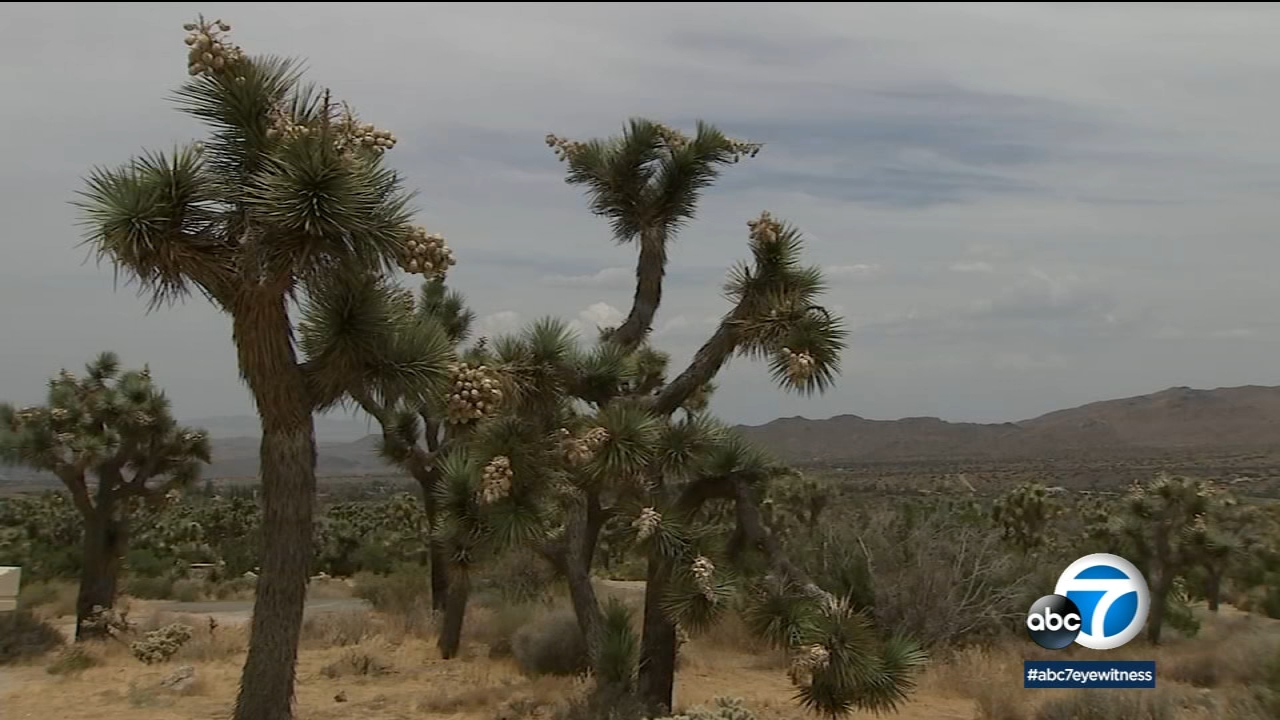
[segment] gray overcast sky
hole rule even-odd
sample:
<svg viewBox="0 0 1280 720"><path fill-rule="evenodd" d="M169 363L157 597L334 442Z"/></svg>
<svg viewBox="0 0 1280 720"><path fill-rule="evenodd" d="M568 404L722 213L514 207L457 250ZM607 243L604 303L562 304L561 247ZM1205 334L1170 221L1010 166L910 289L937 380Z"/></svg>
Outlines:
<svg viewBox="0 0 1280 720"><path fill-rule="evenodd" d="M1223 4L641 5L209 4L10 4L0 7L0 200L5 256L0 270L0 398L35 402L48 375L109 347L134 366L149 361L184 417L251 413L248 395L237 379L229 322L199 299L148 315L130 288L113 289L111 269L87 263L70 201L90 166L123 162L142 147L164 149L201 133L167 98L186 72L181 24L198 11L231 21L236 42L249 51L305 56L313 77L401 139L391 158L419 190L422 223L448 237L461 261L451 278L470 298L490 334L548 313L575 319L583 328L614 320L628 307L634 250L615 246L541 140L548 130L576 138L612 134L633 114L686 126L703 117L732 134L768 143L760 158L731 168L676 244L656 340L683 362L727 306L717 292L726 267L745 254L745 221L764 208L804 228L812 261L828 267L834 304L854 327L840 387L823 398L788 397L770 388L765 367L739 359L724 375L715 408L729 420L756 423L781 415L940 416L947 419L1014 420L1083 402L1183 385L1280 384L1280 245L1274 240L1280 184L1276 115L1280 82L1280 8Z"/></svg>

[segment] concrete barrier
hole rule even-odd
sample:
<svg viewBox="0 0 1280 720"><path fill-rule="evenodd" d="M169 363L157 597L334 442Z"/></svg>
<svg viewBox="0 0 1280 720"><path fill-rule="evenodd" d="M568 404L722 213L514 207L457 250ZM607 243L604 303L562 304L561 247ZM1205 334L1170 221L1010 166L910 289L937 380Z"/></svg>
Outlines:
<svg viewBox="0 0 1280 720"><path fill-rule="evenodd" d="M17 610L17 598L19 593L21 568L5 566L0 568L0 612Z"/></svg>

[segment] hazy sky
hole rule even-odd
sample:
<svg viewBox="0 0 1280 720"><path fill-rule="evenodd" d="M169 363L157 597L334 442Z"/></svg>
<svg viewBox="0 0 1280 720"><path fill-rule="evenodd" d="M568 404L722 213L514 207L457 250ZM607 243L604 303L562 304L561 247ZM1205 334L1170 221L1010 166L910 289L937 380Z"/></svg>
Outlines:
<svg viewBox="0 0 1280 720"><path fill-rule="evenodd" d="M130 288L114 290L111 269L87 263L71 201L91 165L121 163L143 147L163 149L201 134L195 122L175 111L168 94L186 77L182 24L199 10L232 22L234 40L248 51L306 56L312 76L401 139L390 158L420 192L421 222L447 236L460 259L450 281L467 294L490 334L548 313L574 319L584 328L615 321L630 305L634 250L614 245L541 139L548 131L579 138L611 134L635 114L690 128L699 117L767 146L758 159L732 167L676 243L655 339L683 363L727 306L718 293L726 268L745 254L745 221L765 208L805 230L812 261L826 266L833 286L829 300L853 328L840 387L822 398L787 397L771 387L765 367L738 359L723 376L715 408L730 420L757 423L782 415L940 416L947 419L1015 420L1083 402L1183 385L1280 384L1280 242L1280 143L1277 139L1280 9L1225 4L661 5L177 4L10 4L0 7L0 204L5 252L0 266L0 398L30 403L59 366L78 367L100 349L115 349L132 365L149 362L184 417L251 413L249 395L238 381L228 321L200 299L149 314Z"/></svg>

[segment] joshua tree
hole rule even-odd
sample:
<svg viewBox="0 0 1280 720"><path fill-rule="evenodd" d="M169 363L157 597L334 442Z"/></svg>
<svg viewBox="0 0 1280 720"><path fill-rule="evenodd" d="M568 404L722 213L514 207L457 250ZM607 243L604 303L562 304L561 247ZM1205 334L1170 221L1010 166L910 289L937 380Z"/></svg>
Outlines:
<svg viewBox="0 0 1280 720"><path fill-rule="evenodd" d="M728 138L711 125L700 123L692 137L655 122L633 119L620 137L581 143L548 134L547 143L568 166L567 183L585 187L592 212L609 219L616 242L638 242L637 285L630 313L621 327L603 332L596 367L602 371L614 367L606 359L623 359L648 351L650 373L641 381L623 379L620 372L597 372L593 399L601 417L624 408L633 415L615 428L601 422L610 436L596 456L617 458L614 473L578 473L560 542L548 553L567 574L577 615L590 647L598 646L602 617L590 586L589 572L597 538L606 519L634 505L634 524L649 561L638 689L651 710L671 706L677 643L676 617L695 626L715 613L722 590L713 562L702 550L706 526L697 519L705 503L726 500L735 508L737 546L764 551L775 578L801 586L830 620L842 615L833 602L785 558L759 518L760 486L769 475L756 452L699 414L723 365L736 354L769 359L772 374L782 387L805 393L824 391L834 381L845 334L839 321L817 303L825 287L820 269L802 265L800 232L764 213L748 223L751 260L732 269L724 291L733 305L685 370L667 382L665 356L643 347L659 305L669 245L679 228L693 218L700 193L712 184L724 166L759 152L761 145ZM838 713L855 706L886 707L905 687L889 667L908 668L920 659L906 644L885 649L886 664L872 668L873 683L834 682L851 677L843 660L831 665L829 680L799 680L815 707ZM614 448L621 432L639 440L641 427L649 436L624 455ZM873 664L873 644L860 645L847 661ZM844 649L829 648L831 658L844 658ZM685 419L672 420L680 409Z"/></svg>
<svg viewBox="0 0 1280 720"><path fill-rule="evenodd" d="M1201 549L1206 543L1206 518L1218 501L1218 490L1205 481L1177 476L1161 475L1149 483L1134 485L1106 526L1094 530L1103 533L1115 549L1131 558L1148 579L1151 597L1148 636L1153 645L1159 643L1170 599L1177 581L1185 579L1198 563Z"/></svg>
<svg viewBox="0 0 1280 720"><path fill-rule="evenodd" d="M378 422L382 430L381 455L410 474L420 485L428 527L436 527L441 476L438 461L446 441L457 435L443 393L409 399L408 404L395 387L387 387L375 371L379 357L391 352L409 358L415 356L435 367L445 367L456 358L460 344L468 339L474 316L459 293L447 289L441 272L423 283L418 301L374 276L340 284L306 304L300 328L301 344L308 358L336 357L346 353L350 360L329 366L345 370L345 376L335 375L331 381L351 400ZM448 559L437 533L428 536L432 609L443 611L448 589ZM363 345L344 345L349 337L364 338Z"/></svg>
<svg viewBox="0 0 1280 720"><path fill-rule="evenodd" d="M67 488L83 523L83 560L77 603L76 640L103 634L105 626L91 621L96 613L114 607L118 577L128 541L130 512L138 502L161 503L174 491L187 486L198 477L201 463L209 463L210 446L205 432L179 426L171 416L169 399L153 384L148 370L120 372L118 357L105 352L86 367L86 376L78 377L64 369L50 381L46 405L15 409L7 404L0 405L0 459L55 474Z"/></svg>
<svg viewBox="0 0 1280 720"><path fill-rule="evenodd" d="M1029 553L1042 548L1052 541L1047 527L1061 511L1061 507L1045 486L1035 481L1019 485L995 501L992 510L992 518L1000 529L1004 539L1022 552Z"/></svg>
<svg viewBox="0 0 1280 720"><path fill-rule="evenodd" d="M384 153L397 144L393 134L358 120L349 108L332 103L329 94L301 81L297 62L270 56L250 56L231 42L228 24L201 19L186 26L188 80L175 94L182 110L210 126L208 139L166 153L148 152L121 168L94 170L81 204L88 229L88 243L136 282L157 306L197 291L230 316L240 373L253 395L262 424L261 463L264 545L249 647L235 713L237 720L282 720L291 716L297 646L311 554L315 458L313 413L340 403L349 353L337 352L299 362L289 310L294 297L316 297L366 275L393 271L398 264L410 272L437 273L451 263L442 241L410 227L409 197L398 174L383 164ZM393 342L374 360L383 386L405 397L439 381L444 369L421 358L393 354L407 346ZM348 349L370 340L347 333L340 347Z"/></svg>

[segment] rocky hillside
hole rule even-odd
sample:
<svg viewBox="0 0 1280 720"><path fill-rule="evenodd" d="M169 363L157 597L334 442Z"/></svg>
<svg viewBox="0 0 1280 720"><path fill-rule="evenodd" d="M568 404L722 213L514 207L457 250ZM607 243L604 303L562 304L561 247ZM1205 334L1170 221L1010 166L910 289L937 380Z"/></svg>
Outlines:
<svg viewBox="0 0 1280 720"><path fill-rule="evenodd" d="M1170 453L1197 453L1274 452L1280 449L1280 387L1246 386L1205 390L1178 387L1147 395L1097 402L1019 422L996 424L956 423L928 417L881 421L845 414L824 420L785 417L760 426L739 428L785 461L800 464L830 464L897 461L1070 459L1148 457ZM318 474L325 477L388 474L394 472L377 455L377 437L369 435L357 440L327 441L323 435L319 444ZM250 478L258 475L258 438L221 436L214 432L214 463L203 473L205 478ZM0 481L28 483L53 480L15 468L0 467ZM329 437L340 437L354 428L335 422ZM252 429L251 417L233 426Z"/></svg>
<svg viewBox="0 0 1280 720"><path fill-rule="evenodd" d="M1227 452L1272 451L1280 447L1280 387L1246 386L1206 390L1178 387L1147 395L1092 403L1027 420L998 424L954 423L928 417L881 421L846 414L823 420L785 417L760 426L739 428L788 462L823 464L854 462L961 459L1016 459L1070 457L1130 457L1182 452Z"/></svg>

